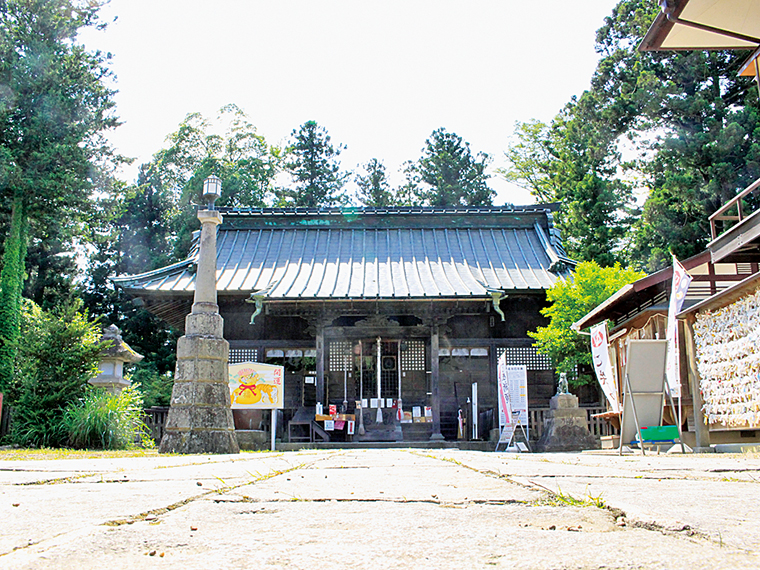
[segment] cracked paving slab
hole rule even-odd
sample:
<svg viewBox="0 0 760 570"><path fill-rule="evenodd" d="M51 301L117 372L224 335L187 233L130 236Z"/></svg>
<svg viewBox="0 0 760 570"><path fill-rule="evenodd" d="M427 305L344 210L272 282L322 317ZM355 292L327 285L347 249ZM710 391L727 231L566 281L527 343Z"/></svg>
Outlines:
<svg viewBox="0 0 760 570"><path fill-rule="evenodd" d="M0 469L0 516L4 517L0 539L0 568L100 568L112 565L128 568L180 567L184 569L229 567L304 568L327 565L433 568L490 567L529 568L747 568L760 566L756 543L746 547L753 533L739 528L737 541L714 541L711 532L677 532L660 523L672 514L666 505L675 501L675 508L689 506L677 500L682 485L705 485L705 491L727 490L716 499L724 504L712 515L719 518L733 508L750 502L742 486L754 483L728 481L712 472L710 464L652 460L647 464L580 455L523 455L393 449L286 453L212 457L137 458L120 463L77 466L80 474L95 473L72 481L45 483L45 462L32 462L40 484L19 484ZM626 510L629 523L622 527L619 510L571 505L559 499L553 485L566 493L583 497L587 486L598 486L609 506L618 508L642 494L657 493L650 503L641 503L635 516ZM749 474L759 463L728 462L711 467ZM678 473L663 487L654 475L665 472ZM681 519L698 520L698 514L686 510ZM87 477L103 477L102 484ZM59 460L50 470L62 468Z"/></svg>
<svg viewBox="0 0 760 570"><path fill-rule="evenodd" d="M664 455L652 457L584 454L486 454L461 451L445 452L432 452L437 457L456 460L476 470L503 474L522 484L546 488L556 493L565 493L577 498L598 497L611 507L624 511L629 520L667 530L692 531L708 537L717 543L756 553L760 552L760 527L757 523L760 511L757 499L760 494L760 459L742 456L730 457L695 455Z"/></svg>
<svg viewBox="0 0 760 570"><path fill-rule="evenodd" d="M97 460L90 460L75 476L63 479L46 477L39 469L45 467L45 462L36 462L33 482L14 477L18 472L0 471L0 518L3 522L0 538L0 554L41 542L60 534L103 524L110 520L128 519L155 509L160 509L235 485L248 482L264 474L291 468L295 463L306 459L295 454L285 457L281 454L261 455L243 461L240 456L233 456L225 461L212 457L208 462L204 457L184 458L172 457L165 461L144 462L142 458L107 466L97 464Z"/></svg>

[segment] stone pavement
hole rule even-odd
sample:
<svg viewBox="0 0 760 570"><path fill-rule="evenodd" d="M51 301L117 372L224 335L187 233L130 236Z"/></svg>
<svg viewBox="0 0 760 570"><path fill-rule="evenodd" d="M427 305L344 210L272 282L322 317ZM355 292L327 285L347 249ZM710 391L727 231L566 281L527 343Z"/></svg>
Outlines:
<svg viewBox="0 0 760 570"><path fill-rule="evenodd" d="M589 568L760 568L760 458L756 455L672 455L622 456L598 453L532 454L486 453L469 451L384 449L311 451L210 456L164 456L118 459L79 459L0 462L0 568L181 568L185 569L244 568L479 568L488 567L560 569Z"/></svg>

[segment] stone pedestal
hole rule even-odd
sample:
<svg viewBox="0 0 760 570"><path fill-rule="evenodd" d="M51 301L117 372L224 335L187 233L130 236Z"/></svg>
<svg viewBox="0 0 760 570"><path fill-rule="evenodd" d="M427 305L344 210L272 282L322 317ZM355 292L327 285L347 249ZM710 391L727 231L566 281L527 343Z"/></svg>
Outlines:
<svg viewBox="0 0 760 570"><path fill-rule="evenodd" d="M577 451L585 449L595 449L599 447L597 440L588 430L586 411L578 407L578 398L571 394L558 394L550 399L550 410L545 419L544 431L536 446L538 452L573 451Z"/></svg>
<svg viewBox="0 0 760 570"><path fill-rule="evenodd" d="M185 328L186 334L179 339L177 345L177 360L175 378L165 432L159 447L159 453L239 453L230 403L228 368L229 344L223 337L223 320L217 311L215 278L216 258L216 227L221 221L221 214L212 210L200 211L198 216L202 223L199 259L195 284L196 288L192 313L186 317Z"/></svg>

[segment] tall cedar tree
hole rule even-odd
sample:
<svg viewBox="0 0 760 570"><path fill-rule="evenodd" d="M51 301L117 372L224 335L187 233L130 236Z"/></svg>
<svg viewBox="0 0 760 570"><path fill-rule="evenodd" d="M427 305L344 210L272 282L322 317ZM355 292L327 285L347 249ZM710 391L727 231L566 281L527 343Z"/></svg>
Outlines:
<svg viewBox="0 0 760 570"><path fill-rule="evenodd" d="M77 30L97 23L98 2L87 0L4 0L0 5L0 163L0 204L11 209L2 214L11 220L4 229L3 269L0 275L0 391L5 390L13 380L15 351L13 347L19 332L19 315L29 240L43 240L47 236L66 236L61 229L77 223L88 206L88 199L93 188L98 164L111 158L110 148L102 140L102 132L119 124L112 114L114 92L104 85L110 74L106 66L108 57L98 52L90 53L76 43Z"/></svg>
<svg viewBox="0 0 760 570"><path fill-rule="evenodd" d="M168 138L171 146L156 153L148 167L171 201L175 210L172 220L171 240L173 244L173 258L178 261L185 258L190 248L193 231L199 228L195 207L201 200L203 180L212 174L222 178L222 196L215 204L220 207L263 207L275 191L274 180L280 169L281 160L279 148L268 145L244 112L232 103L219 110L218 122L227 125L223 136L212 132L214 124L199 113L191 113Z"/></svg>
<svg viewBox="0 0 760 570"><path fill-rule="evenodd" d="M405 171L408 181L407 185L423 204L436 207L457 206L487 206L492 204L495 192L488 187L487 181L490 176L485 171L491 159L486 153L472 154L468 143L459 136L442 128L434 131L428 139L422 151L423 155L417 162L407 164Z"/></svg>
<svg viewBox="0 0 760 570"><path fill-rule="evenodd" d="M348 197L342 192L350 174L341 170L338 157L345 147L341 145L334 147L326 130L314 121L307 121L298 130L291 133L291 142L285 162L285 170L292 176L293 187L280 189L278 198L279 205L299 207L329 207L348 203Z"/></svg>
<svg viewBox="0 0 760 570"><path fill-rule="evenodd" d="M384 164L376 158L374 158L364 165L364 174L356 173L355 180L359 188L357 195L358 201L364 206L382 208L397 205L396 197L392 190L388 181Z"/></svg>
<svg viewBox="0 0 760 570"><path fill-rule="evenodd" d="M603 114L600 119L613 123L636 143L642 158L633 165L642 176L648 195L642 214L633 228L631 258L633 263L648 270L658 269L670 263L671 253L683 259L703 250L709 238L709 215L760 175L760 119L757 90L751 79L736 76L739 66L747 54L743 52L665 52L641 53L636 48L658 10L645 0L626 0L619 3L597 33L597 49L603 56L592 79L592 89L598 96Z"/></svg>
<svg viewBox="0 0 760 570"><path fill-rule="evenodd" d="M538 195L547 190L563 203L559 223L566 236L570 252L580 259L596 259L605 265L616 259L652 271L669 264L671 252L682 259L702 251L709 237L709 215L760 175L760 119L757 91L750 79L737 77L738 66L747 54L732 52L670 52L640 53L636 48L659 10L657 4L643 0L622 0L597 32L596 47L601 56L588 90L576 101L572 101L546 129L528 122L518 127L518 142L506 153L511 164L506 176L520 179ZM630 200L634 182L646 199L637 219L628 228ZM621 160L618 147L625 138L640 158L627 163Z"/></svg>
<svg viewBox="0 0 760 570"><path fill-rule="evenodd" d="M147 405L168 405L170 386L164 386L159 394L153 394L155 384L165 384L166 375L173 370L175 361L175 342L178 334L165 323L142 307L136 306L121 289L115 288L109 278L114 275L142 273L171 263L172 250L170 237L172 216L175 212L170 198L151 165L142 165L136 185L125 188L116 187L111 194L102 196L96 203L93 219L88 225L91 233L89 240L93 246L89 261L87 278L82 285L81 296L90 313L98 317L102 325L115 324L121 329L124 340L145 357L132 373L133 382L141 384Z"/></svg>
<svg viewBox="0 0 760 570"><path fill-rule="evenodd" d="M527 189L539 202L560 202L560 211L557 216L557 224L562 231L566 249L570 256L581 261L595 261L604 266L611 266L620 261L621 242L629 230L631 221L628 211L631 201L631 187L615 176L620 158L616 148L619 133L607 123L596 120L597 102L594 93L586 92L580 98L569 103L549 126L536 120L518 124L515 131L515 139L509 150L505 153L509 166L498 171L505 179Z"/></svg>

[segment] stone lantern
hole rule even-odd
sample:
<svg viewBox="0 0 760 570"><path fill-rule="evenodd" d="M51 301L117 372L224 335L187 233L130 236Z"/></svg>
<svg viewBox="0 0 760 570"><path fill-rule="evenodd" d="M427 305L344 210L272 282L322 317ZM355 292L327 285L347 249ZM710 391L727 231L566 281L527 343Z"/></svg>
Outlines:
<svg viewBox="0 0 760 570"><path fill-rule="evenodd" d="M144 357L133 350L128 344L124 342L120 334L120 330L113 324L104 329L101 344L109 343L102 350L100 354L99 372L97 376L89 380L91 385L104 388L112 393L117 394L124 388L130 385L131 381L124 378L123 373L124 364L136 363L141 361Z"/></svg>

